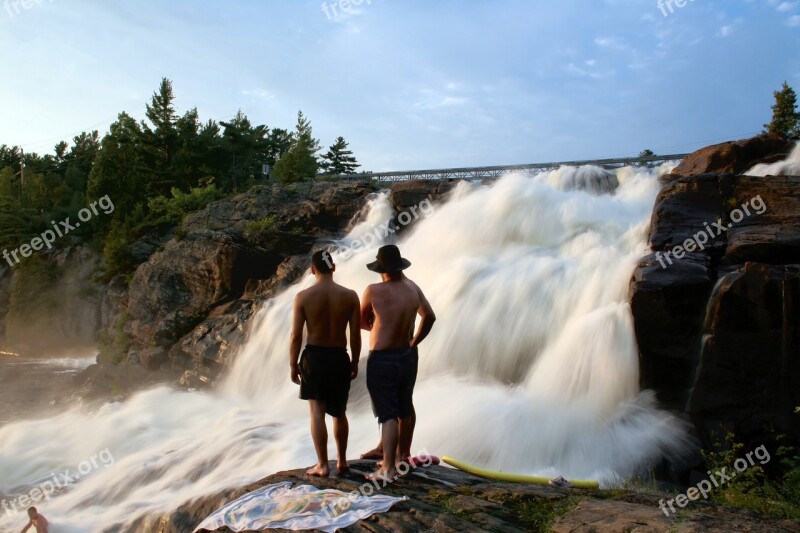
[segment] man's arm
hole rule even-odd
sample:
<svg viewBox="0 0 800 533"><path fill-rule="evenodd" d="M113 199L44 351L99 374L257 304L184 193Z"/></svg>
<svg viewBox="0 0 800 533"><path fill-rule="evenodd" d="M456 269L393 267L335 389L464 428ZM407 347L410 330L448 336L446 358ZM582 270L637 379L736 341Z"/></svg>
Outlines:
<svg viewBox="0 0 800 533"><path fill-rule="evenodd" d="M349 323L349 329L351 353L351 380L355 379L358 374L358 365L360 357L361 347L361 310L359 298L354 291L352 294L354 304Z"/></svg>
<svg viewBox="0 0 800 533"><path fill-rule="evenodd" d="M305 321L305 317L300 294L294 298L293 315L293 323L290 342L290 359L291 379L295 384L300 384L299 370L298 363L302 346L302 337Z"/></svg>
<svg viewBox="0 0 800 533"><path fill-rule="evenodd" d="M33 520L29 520L29 523L23 528L21 533L26 533L30 527L31 528L33 525Z"/></svg>
<svg viewBox="0 0 800 533"><path fill-rule="evenodd" d="M361 304L360 327L365 330L371 331L374 324L374 312L371 299L371 286L368 286L365 290Z"/></svg>
<svg viewBox="0 0 800 533"><path fill-rule="evenodd" d="M410 345L411 348L415 348L427 337L431 330L436 319L435 314L430 304L425 296L416 284L414 284L418 294L420 302L420 305L417 311L421 318L421 321L417 331Z"/></svg>

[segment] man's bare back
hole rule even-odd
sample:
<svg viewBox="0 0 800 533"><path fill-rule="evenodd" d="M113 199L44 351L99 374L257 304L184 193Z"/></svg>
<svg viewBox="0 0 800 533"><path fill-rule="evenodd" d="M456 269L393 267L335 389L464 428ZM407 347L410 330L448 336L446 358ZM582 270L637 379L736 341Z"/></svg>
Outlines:
<svg viewBox="0 0 800 533"><path fill-rule="evenodd" d="M296 302L301 308L306 321L307 333L307 343L311 345L330 347L347 347L347 325L359 308L359 301L357 293L330 280L316 284L298 293Z"/></svg>
<svg viewBox="0 0 800 533"><path fill-rule="evenodd" d="M334 435L337 446L337 469L340 474L348 471L346 452L349 428L346 412L350 382L357 377L361 347L360 304L357 293L334 282L332 277L336 267L328 251L319 251L312 254L311 269L317 282L309 288L298 293L294 302L292 330L290 337L290 368L292 381L300 386L300 398L309 402L312 423L311 431L318 460L317 465L306 471L309 476L327 476L329 472L328 460L326 414L334 416ZM301 356L303 332L307 328L307 345ZM347 334L349 330L352 357L347 356Z"/></svg>
<svg viewBox="0 0 800 533"><path fill-rule="evenodd" d="M368 286L365 295L365 303L372 304L361 321L370 328L370 350L382 350L398 348L409 348L413 337L416 317L422 305L421 293L418 287L404 276L400 279L386 281Z"/></svg>

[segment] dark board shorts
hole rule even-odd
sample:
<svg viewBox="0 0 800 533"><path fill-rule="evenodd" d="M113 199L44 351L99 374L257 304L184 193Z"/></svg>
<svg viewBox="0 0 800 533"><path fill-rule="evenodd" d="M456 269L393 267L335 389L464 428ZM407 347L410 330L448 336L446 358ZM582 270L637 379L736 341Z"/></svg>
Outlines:
<svg viewBox="0 0 800 533"><path fill-rule="evenodd" d="M414 412L412 397L418 372L418 349L405 348L403 349L379 350L370 352L367 365L367 385L373 405L373 410L380 424L392 419L409 418Z"/></svg>
<svg viewBox="0 0 800 533"><path fill-rule="evenodd" d="M300 398L304 400L315 400L325 403L325 412L334 417L341 417L345 415L350 387L351 365L346 348L313 346L307 345L301 356L299 364L299 371L301 379L300 392Z"/></svg>

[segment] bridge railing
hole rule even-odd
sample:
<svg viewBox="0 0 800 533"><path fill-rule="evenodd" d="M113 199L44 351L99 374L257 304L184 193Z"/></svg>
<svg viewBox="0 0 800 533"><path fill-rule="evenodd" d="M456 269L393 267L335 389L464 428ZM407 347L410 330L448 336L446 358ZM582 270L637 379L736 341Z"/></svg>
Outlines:
<svg viewBox="0 0 800 533"><path fill-rule="evenodd" d="M478 180L497 178L508 173L521 172L535 175L542 172L554 170L564 166L576 167L590 165L608 169L620 168L626 166L632 166L653 165L671 161L681 160L689 154L671 154L655 156L609 159L556 162L497 166L467 167L423 170L378 172L366 172L341 175L334 177L342 180L349 181L373 180L380 181L406 181L416 179L436 180L453 179Z"/></svg>

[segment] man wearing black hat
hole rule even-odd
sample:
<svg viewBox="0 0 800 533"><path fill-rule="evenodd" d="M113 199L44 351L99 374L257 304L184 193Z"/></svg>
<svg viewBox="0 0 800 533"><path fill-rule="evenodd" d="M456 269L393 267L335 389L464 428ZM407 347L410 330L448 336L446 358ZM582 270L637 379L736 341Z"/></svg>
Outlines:
<svg viewBox="0 0 800 533"><path fill-rule="evenodd" d="M415 414L412 397L417 374L418 362L417 346L428 336L435 320L435 315L428 301L417 285L402 274L412 263L402 257L396 245L388 245L379 249L376 261L367 265L368 269L381 274L382 282L368 286L364 294L361 307L361 326L370 332L370 351L367 367L367 385L373 404L373 409L382 427L383 462L381 468L370 477L374 479L392 479L397 475L396 464L409 458L415 420ZM414 329L417 313L422 319L415 334Z"/></svg>

